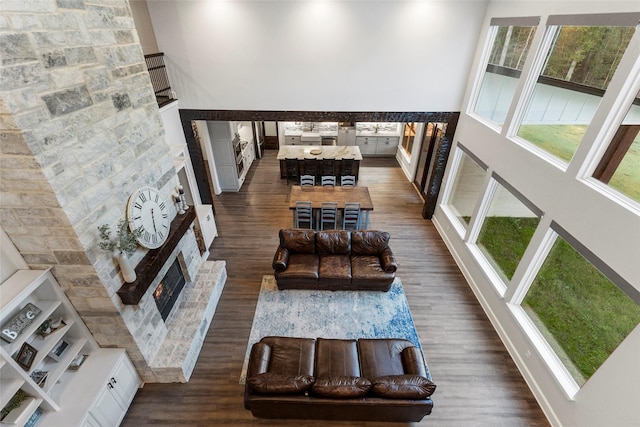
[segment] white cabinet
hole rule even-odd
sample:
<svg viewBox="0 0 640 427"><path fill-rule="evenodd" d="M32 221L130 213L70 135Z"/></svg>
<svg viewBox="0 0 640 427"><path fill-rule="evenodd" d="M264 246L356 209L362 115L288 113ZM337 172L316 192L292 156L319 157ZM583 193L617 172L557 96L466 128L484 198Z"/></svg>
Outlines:
<svg viewBox="0 0 640 427"><path fill-rule="evenodd" d="M253 140L243 139L235 132L239 122L212 121L207 122L212 147L213 157L215 164L221 191L239 191L246 177L247 172L255 158L255 150Z"/></svg>
<svg viewBox="0 0 640 427"><path fill-rule="evenodd" d="M33 398L30 402L11 412L8 420L15 420L15 425L23 425L38 408L42 412L37 427L82 425L100 390L96 382L109 380L109 375L120 359L128 357L123 349L103 349L99 347L49 270L19 270L0 285L2 296L0 300L0 321L5 337L0 343L0 406L4 407L19 389ZM40 327L45 321L62 319L57 328L44 334L40 333ZM87 355L84 363L76 370L68 369L74 359L78 355ZM136 389L141 382L135 370L127 381L136 384ZM35 380L36 372L46 373L46 379L40 383Z"/></svg>
<svg viewBox="0 0 640 427"><path fill-rule="evenodd" d="M395 156L399 142L399 137L379 136L377 139L376 151L376 155L385 156Z"/></svg>
<svg viewBox="0 0 640 427"><path fill-rule="evenodd" d="M360 149L363 156L395 156L399 142L399 137L395 136L356 136L356 144Z"/></svg>
<svg viewBox="0 0 640 427"><path fill-rule="evenodd" d="M94 422L103 427L116 426L120 424L137 390L139 384L135 370L128 358L122 357L113 369L108 378L103 384L103 388L95 402L90 409L88 420L94 420L88 422Z"/></svg>
<svg viewBox="0 0 640 427"><path fill-rule="evenodd" d="M301 136L299 135L285 135L285 145L300 145L301 143Z"/></svg>

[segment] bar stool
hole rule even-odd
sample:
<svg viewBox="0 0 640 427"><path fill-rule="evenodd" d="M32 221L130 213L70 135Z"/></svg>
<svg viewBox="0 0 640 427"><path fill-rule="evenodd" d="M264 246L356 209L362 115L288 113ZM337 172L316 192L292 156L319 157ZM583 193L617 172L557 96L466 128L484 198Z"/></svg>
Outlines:
<svg viewBox="0 0 640 427"><path fill-rule="evenodd" d="M322 176L334 176L336 175L335 170L335 159L323 159L322 161L321 172Z"/></svg>
<svg viewBox="0 0 640 427"><path fill-rule="evenodd" d="M343 158L341 162L341 167L340 174L341 176L354 175L353 172L354 159L352 158Z"/></svg>
<svg viewBox="0 0 640 427"><path fill-rule="evenodd" d="M286 158L285 160L287 175L287 185L291 181L297 184L299 179L299 170L298 159L294 158Z"/></svg>
<svg viewBox="0 0 640 427"><path fill-rule="evenodd" d="M319 176L318 175L318 160L311 158L312 159L306 158L305 158L303 162L303 168L304 166L303 174L307 175L311 175L315 177Z"/></svg>

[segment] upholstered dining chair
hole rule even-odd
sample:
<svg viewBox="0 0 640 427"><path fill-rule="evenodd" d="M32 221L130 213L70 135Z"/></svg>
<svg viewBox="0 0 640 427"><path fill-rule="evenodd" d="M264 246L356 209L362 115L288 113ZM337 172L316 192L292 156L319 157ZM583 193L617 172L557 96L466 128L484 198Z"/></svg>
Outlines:
<svg viewBox="0 0 640 427"><path fill-rule="evenodd" d="M343 158L341 161L341 165L340 174L341 176L354 175L353 172L354 159L352 158Z"/></svg>
<svg viewBox="0 0 640 427"><path fill-rule="evenodd" d="M315 177L319 176L318 175L318 165L319 161L315 159L311 158L305 158L303 162L303 165L304 169L301 173L305 175L311 175Z"/></svg>
<svg viewBox="0 0 640 427"><path fill-rule="evenodd" d="M320 218L319 222L320 230L331 229L337 229L337 219L338 213L337 202L323 202L321 206ZM331 228L324 227L327 225L331 226Z"/></svg>
<svg viewBox="0 0 640 427"><path fill-rule="evenodd" d="M335 186L336 184L336 177L332 175L330 176L322 176L321 179L321 185L324 186Z"/></svg>
<svg viewBox="0 0 640 427"><path fill-rule="evenodd" d="M352 187L356 185L355 178L355 176L351 175L347 175L345 176L341 176L340 182L341 186L348 186Z"/></svg>
<svg viewBox="0 0 640 427"><path fill-rule="evenodd" d="M354 202L346 202L343 212L342 225L342 229L347 230L356 230L360 229L360 203Z"/></svg>
<svg viewBox="0 0 640 427"><path fill-rule="evenodd" d="M300 185L303 186L315 186L315 176L305 174L300 176Z"/></svg>
<svg viewBox="0 0 640 427"><path fill-rule="evenodd" d="M287 177L287 184L290 182L298 183L299 177L299 170L298 159L294 158L286 158L285 161Z"/></svg>
<svg viewBox="0 0 640 427"><path fill-rule="evenodd" d="M294 215L294 228L306 228L313 229L313 214L312 205L311 201L296 201L296 205Z"/></svg>

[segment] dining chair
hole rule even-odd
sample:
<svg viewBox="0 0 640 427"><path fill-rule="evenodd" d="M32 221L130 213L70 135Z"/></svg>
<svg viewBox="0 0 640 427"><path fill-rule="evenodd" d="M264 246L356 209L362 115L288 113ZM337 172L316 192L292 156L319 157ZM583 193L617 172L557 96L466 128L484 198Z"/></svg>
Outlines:
<svg viewBox="0 0 640 427"><path fill-rule="evenodd" d="M337 229L337 219L338 213L337 202L323 202L321 206L320 219L320 230L325 230L325 224L329 224L333 227L329 229Z"/></svg>
<svg viewBox="0 0 640 427"><path fill-rule="evenodd" d="M285 159L287 178L287 186L289 182L293 182L297 184L299 179L299 167L297 158L287 158Z"/></svg>
<svg viewBox="0 0 640 427"><path fill-rule="evenodd" d="M355 180L355 176L351 175L347 175L345 176L341 176L341 178L340 182L341 186L348 186L352 187L356 185Z"/></svg>
<svg viewBox="0 0 640 427"><path fill-rule="evenodd" d="M315 186L315 176L306 174L300 176L300 185L303 186Z"/></svg>
<svg viewBox="0 0 640 427"><path fill-rule="evenodd" d="M354 202L346 202L343 212L342 225L342 229L347 230L356 230L360 229L360 203Z"/></svg>
<svg viewBox="0 0 640 427"><path fill-rule="evenodd" d="M313 229L313 218L312 201L296 201L296 205L294 215L294 228L306 228Z"/></svg>
<svg viewBox="0 0 640 427"><path fill-rule="evenodd" d="M322 176L321 179L321 185L324 186L335 186L336 184L336 177L332 175L330 176Z"/></svg>

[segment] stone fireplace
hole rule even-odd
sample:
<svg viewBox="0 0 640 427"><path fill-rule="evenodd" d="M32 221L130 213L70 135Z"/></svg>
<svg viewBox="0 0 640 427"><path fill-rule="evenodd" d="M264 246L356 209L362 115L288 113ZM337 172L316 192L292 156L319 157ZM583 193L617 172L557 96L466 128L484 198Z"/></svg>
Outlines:
<svg viewBox="0 0 640 427"><path fill-rule="evenodd" d="M124 285L119 269L111 254L100 249L97 228L104 224L114 225L124 217L128 196L141 185L153 186L169 201L180 181L176 164L176 147L184 142L167 138L127 0L63 0L40 2L25 1L3 3L3 29L0 47L2 80L0 86L3 122L0 173L2 180L2 208L0 224L31 269L50 269L100 346L125 348L144 382L186 381L191 374L226 279L225 262L206 260L200 252L194 230L194 220L190 221L171 248L162 247L162 262L152 262L156 271L146 270L144 286L134 288L135 303L125 301L120 292ZM176 259L185 278L185 284L165 320L158 310L153 293ZM140 249L131 258L137 272L144 267L143 259L160 253ZM175 206L171 206L172 224L180 219Z"/></svg>

